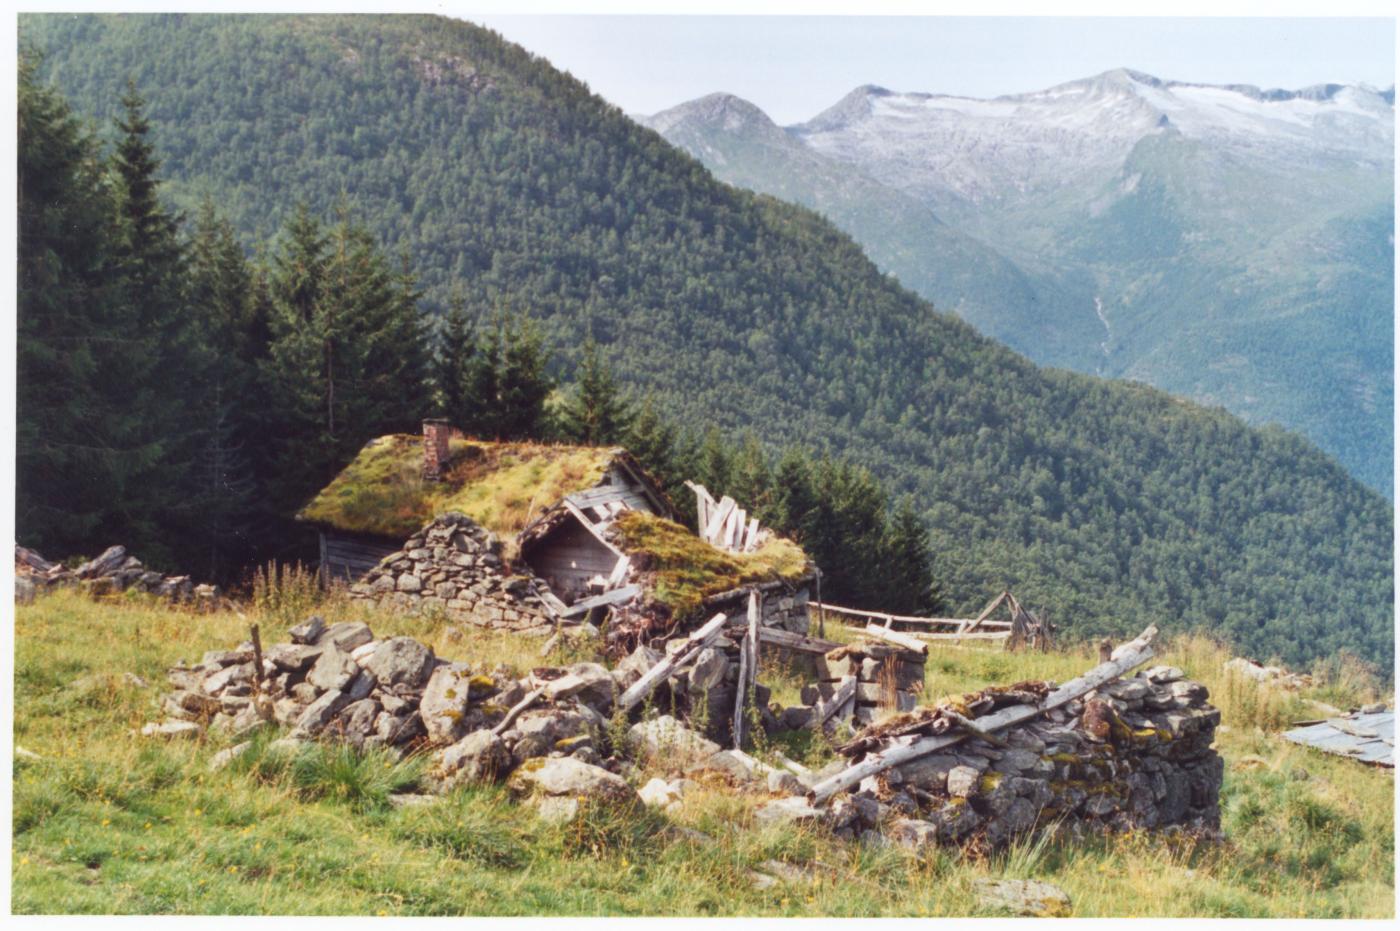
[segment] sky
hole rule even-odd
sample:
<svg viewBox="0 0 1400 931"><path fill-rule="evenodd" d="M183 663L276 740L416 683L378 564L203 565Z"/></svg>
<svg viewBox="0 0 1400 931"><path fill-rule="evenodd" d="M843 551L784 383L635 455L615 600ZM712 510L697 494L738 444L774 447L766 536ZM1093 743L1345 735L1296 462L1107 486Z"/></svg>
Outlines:
<svg viewBox="0 0 1400 931"><path fill-rule="evenodd" d="M859 85L874 84L892 89L982 97L1036 90L1125 66L1162 78L1207 83L1240 83L1292 89L1325 82L1366 83L1382 89L1395 83L1395 21L1389 18L1334 18L895 16L480 15L448 6L443 12L484 24L586 82L592 90L632 114L650 114L715 91L731 92L758 105L782 125L808 120Z"/></svg>

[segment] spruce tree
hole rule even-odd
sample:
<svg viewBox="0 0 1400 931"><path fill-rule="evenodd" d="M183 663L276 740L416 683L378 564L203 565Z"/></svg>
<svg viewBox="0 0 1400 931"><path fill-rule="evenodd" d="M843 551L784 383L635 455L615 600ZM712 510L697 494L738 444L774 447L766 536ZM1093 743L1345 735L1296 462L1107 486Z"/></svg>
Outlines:
<svg viewBox="0 0 1400 931"><path fill-rule="evenodd" d="M122 451L109 439L116 399L98 382L102 368L121 350L122 328L111 312L114 296L112 210L108 190L102 182L97 145L58 92L37 82L38 56L22 49L18 73L17 180L16 539L53 557L84 552L109 519Z"/></svg>
<svg viewBox="0 0 1400 931"><path fill-rule="evenodd" d="M889 612L926 616L934 614L943 608L942 597L932 576L932 557L927 530L909 500L905 497L888 519L882 543L881 578L885 594L882 606Z"/></svg>
<svg viewBox="0 0 1400 931"><path fill-rule="evenodd" d="M545 427L545 403L554 387L553 379L548 375L549 352L544 348L542 335L528 317L520 316L506 330L500 352L498 395L497 431L500 439L513 440L541 438Z"/></svg>
<svg viewBox="0 0 1400 931"><path fill-rule="evenodd" d="M630 404L624 397L611 370L600 356L597 345L590 336L584 343L582 357L576 375L576 385L561 408L561 431L566 439L583 444L596 446L619 443L627 437L630 426L636 416Z"/></svg>
<svg viewBox="0 0 1400 931"><path fill-rule="evenodd" d="M479 402L473 393L472 375L478 354L477 336L467 313L465 298L460 288L454 287L447 310L438 332L433 379L437 397L437 408L440 414L465 431L472 425Z"/></svg>
<svg viewBox="0 0 1400 931"><path fill-rule="evenodd" d="M202 407L198 466L192 477L197 484L190 494L199 516L188 533L208 556L204 570L211 579L227 580L238 566L249 562L269 516L264 511L253 459L266 452L259 443L261 402L254 365L266 348L252 272L230 224L216 213L211 201L202 203L189 246L189 306L200 328L201 364L209 389L199 401Z"/></svg>

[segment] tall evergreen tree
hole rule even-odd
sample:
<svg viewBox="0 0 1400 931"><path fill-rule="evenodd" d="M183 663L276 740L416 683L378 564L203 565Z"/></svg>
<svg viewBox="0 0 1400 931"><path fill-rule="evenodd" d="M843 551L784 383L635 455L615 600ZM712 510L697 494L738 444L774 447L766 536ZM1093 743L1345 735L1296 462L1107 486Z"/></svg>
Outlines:
<svg viewBox="0 0 1400 931"><path fill-rule="evenodd" d="M192 494L197 484L193 477L200 444L200 404L188 402L206 395L198 332L186 300L185 258L178 216L164 207L159 198L159 167L143 100L129 80L116 126L120 134L110 161L108 176L114 202L114 269L117 294L108 310L121 329L122 350L97 372L100 384L116 401L112 425L122 452L113 498L120 515L115 532L157 564L189 543L187 531L199 513Z"/></svg>
<svg viewBox="0 0 1400 931"><path fill-rule="evenodd" d="M121 352L123 332L108 310L113 296L111 209L108 190L103 184L96 142L78 121L61 95L36 81L37 56L22 49L18 77L17 244L16 539L47 552L80 553L108 521L123 452L112 436L114 398L102 390L99 373Z"/></svg>
<svg viewBox="0 0 1400 931"><path fill-rule="evenodd" d="M603 445L619 443L625 440L636 414L624 396L611 370L600 356L597 345L590 336L584 343L582 358L576 374L576 385L562 407L560 416L562 433L567 439L589 445Z"/></svg>
<svg viewBox="0 0 1400 931"><path fill-rule="evenodd" d="M255 365L267 348L252 271L230 224L217 214L211 201L204 201L198 213L189 246L189 306L200 329L201 365L208 388L201 402L200 447L192 499L199 517L189 533L208 555L204 570L210 578L224 580L253 558L254 548L271 515L264 510L253 460L264 454L259 423L262 407Z"/></svg>
<svg viewBox="0 0 1400 931"><path fill-rule="evenodd" d="M891 612L925 616L932 615L943 609L942 595L932 575L932 555L928 540L928 531L909 500L905 497L888 518L881 548L882 555L881 568L883 597L880 604L883 609Z"/></svg>
<svg viewBox="0 0 1400 931"><path fill-rule="evenodd" d="M279 422L277 458L284 477L278 494L284 510L293 510L340 469L369 438L389 432L412 429L426 408L424 385L429 375L424 330L416 308L417 293L410 275L395 276L368 231L343 215L327 235L306 209L300 207L288 226L272 280L272 338L264 374Z"/></svg>
<svg viewBox="0 0 1400 931"><path fill-rule="evenodd" d="M542 437L545 425L545 403L555 384L548 374L549 353L544 347L542 335L532 321L523 316L511 321L505 331L500 353L497 430L500 438L512 440Z"/></svg>
<svg viewBox="0 0 1400 931"><path fill-rule="evenodd" d="M459 287L454 287L445 316L438 331L433 380L437 395L437 410L455 425L466 430L475 417L478 404L473 392L472 378L473 368L478 362L477 336L467 313L465 297Z"/></svg>

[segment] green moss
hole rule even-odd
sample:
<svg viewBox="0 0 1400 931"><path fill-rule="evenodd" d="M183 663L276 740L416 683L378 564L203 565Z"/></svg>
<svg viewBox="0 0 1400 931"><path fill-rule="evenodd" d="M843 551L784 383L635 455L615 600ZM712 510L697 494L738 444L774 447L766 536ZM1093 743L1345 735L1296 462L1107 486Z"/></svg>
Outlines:
<svg viewBox="0 0 1400 931"><path fill-rule="evenodd" d="M531 519L566 495L597 485L616 451L602 447L556 446L534 443L503 443L456 439L450 443L450 458L441 482L424 482L421 476L423 440L416 436L399 433L370 441L349 465L299 513L300 518L348 532L407 537L438 514L458 510L504 538L514 537Z"/></svg>
<svg viewBox="0 0 1400 931"><path fill-rule="evenodd" d="M985 794L994 791L999 785L1003 778L1003 774L996 772L990 772L983 775L979 781L979 791Z"/></svg>
<svg viewBox="0 0 1400 931"><path fill-rule="evenodd" d="M756 551L745 554L728 553L708 544L692 531L677 523L643 512L632 511L620 515L616 522L621 548L632 557L636 566L652 576L652 586L656 599L670 608L674 617L687 618L699 613L705 598L746 584L778 580L796 582L809 573L809 563L803 550L791 541L774 536Z"/></svg>
<svg viewBox="0 0 1400 931"><path fill-rule="evenodd" d="M497 686L495 682L491 677L484 675L474 675L469 680L469 694L474 693L491 693L497 691Z"/></svg>

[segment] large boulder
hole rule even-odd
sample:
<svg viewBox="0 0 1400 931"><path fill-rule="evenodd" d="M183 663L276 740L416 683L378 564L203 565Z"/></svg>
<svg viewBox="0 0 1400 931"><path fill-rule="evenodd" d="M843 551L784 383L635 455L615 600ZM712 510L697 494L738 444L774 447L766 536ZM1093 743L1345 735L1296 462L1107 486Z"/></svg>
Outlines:
<svg viewBox="0 0 1400 931"><path fill-rule="evenodd" d="M595 708L606 710L610 708L614 697L615 684L611 672L600 664L583 662L566 667L564 675L545 684L547 696L555 701L572 698Z"/></svg>
<svg viewBox="0 0 1400 931"><path fill-rule="evenodd" d="M466 664L455 663L437 667L431 675L421 697L419 709L429 739L435 743L450 743L459 739L466 733L465 716L468 711L471 671Z"/></svg>
<svg viewBox="0 0 1400 931"><path fill-rule="evenodd" d="M571 757L559 757L530 761L515 771L508 782L511 792L518 797L528 798L536 804L542 817L552 820L569 820L577 814L582 804L594 804L628 808L640 805L640 799L636 792L624 779L606 770Z"/></svg>
<svg viewBox="0 0 1400 931"><path fill-rule="evenodd" d="M721 750L719 745L690 729L671 716L665 715L640 722L629 729L627 741L634 752L641 752L652 758L679 768L683 768L709 758Z"/></svg>
<svg viewBox="0 0 1400 931"><path fill-rule="evenodd" d="M511 757L501 738L488 730L478 730L466 736L442 752L439 758L439 771L444 778L445 787L465 782L484 782L497 780L510 769Z"/></svg>
<svg viewBox="0 0 1400 931"><path fill-rule="evenodd" d="M321 691L343 690L360 673L360 669L348 652L341 651L333 642L327 644L308 672L305 681Z"/></svg>
<svg viewBox="0 0 1400 931"><path fill-rule="evenodd" d="M435 658L431 649L410 637L393 637L382 642L369 656L365 663L366 670L371 673L382 687L403 686L412 689L422 688L433 670Z"/></svg>

